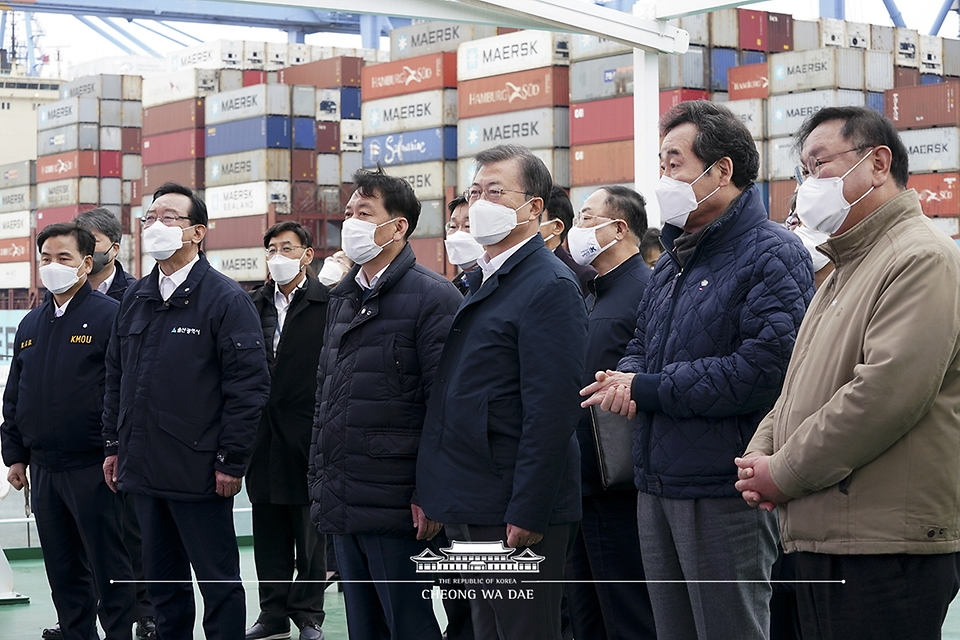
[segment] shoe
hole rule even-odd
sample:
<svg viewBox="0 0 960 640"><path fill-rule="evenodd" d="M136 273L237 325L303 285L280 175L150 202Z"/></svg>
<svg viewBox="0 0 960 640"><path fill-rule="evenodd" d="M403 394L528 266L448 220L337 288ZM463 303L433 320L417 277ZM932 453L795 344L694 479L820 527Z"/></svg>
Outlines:
<svg viewBox="0 0 960 640"><path fill-rule="evenodd" d="M320 625L314 622L310 622L303 626L300 631L299 640L324 640L325 637Z"/></svg>
<svg viewBox="0 0 960 640"><path fill-rule="evenodd" d="M135 632L136 637L141 640L155 640L157 637L155 620L151 615L143 617L137 622Z"/></svg>
<svg viewBox="0 0 960 640"><path fill-rule="evenodd" d="M269 628L258 621L253 626L246 630L245 635L245 640L285 640L291 637L289 626L285 630L281 628Z"/></svg>
<svg viewBox="0 0 960 640"><path fill-rule="evenodd" d="M59 621L53 627L43 629L41 636L43 640L62 640L63 636L61 631Z"/></svg>

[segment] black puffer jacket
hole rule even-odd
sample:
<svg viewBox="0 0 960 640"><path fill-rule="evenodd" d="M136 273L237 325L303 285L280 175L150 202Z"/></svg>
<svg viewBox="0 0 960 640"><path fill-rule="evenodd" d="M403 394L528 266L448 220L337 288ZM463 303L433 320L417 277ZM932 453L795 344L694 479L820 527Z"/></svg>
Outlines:
<svg viewBox="0 0 960 640"><path fill-rule="evenodd" d="M361 289L355 281L358 265L330 293L325 334L318 372L317 409L314 421L308 477L310 489L312 520L322 532L341 534L372 533L401 537L415 537L410 508L413 497L417 455L427 399L444 342L462 296L448 280L418 264L408 244L388 267L368 297L361 303Z"/></svg>

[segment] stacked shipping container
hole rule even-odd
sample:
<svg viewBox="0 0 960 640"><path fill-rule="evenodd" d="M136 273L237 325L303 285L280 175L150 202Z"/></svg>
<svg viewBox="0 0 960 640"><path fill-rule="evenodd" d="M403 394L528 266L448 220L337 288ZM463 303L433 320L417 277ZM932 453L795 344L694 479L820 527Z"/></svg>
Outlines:
<svg viewBox="0 0 960 640"><path fill-rule="evenodd" d="M36 161L30 160L0 166L0 288L27 291L33 286L36 261L34 211L36 204Z"/></svg>

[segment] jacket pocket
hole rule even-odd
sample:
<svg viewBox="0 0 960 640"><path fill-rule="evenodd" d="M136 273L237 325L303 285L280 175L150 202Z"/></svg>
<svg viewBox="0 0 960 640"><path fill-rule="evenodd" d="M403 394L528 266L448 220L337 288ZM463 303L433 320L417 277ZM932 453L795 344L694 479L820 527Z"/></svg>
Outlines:
<svg viewBox="0 0 960 640"><path fill-rule="evenodd" d="M367 452L371 457L380 458L402 458L415 459L419 448L420 434L404 430L370 430L365 435Z"/></svg>
<svg viewBox="0 0 960 640"><path fill-rule="evenodd" d="M148 468L145 479L154 489L198 495L212 495L215 491L214 465L219 443L219 431L216 426L189 421L169 412L158 411L158 426L149 439L149 452L144 458Z"/></svg>

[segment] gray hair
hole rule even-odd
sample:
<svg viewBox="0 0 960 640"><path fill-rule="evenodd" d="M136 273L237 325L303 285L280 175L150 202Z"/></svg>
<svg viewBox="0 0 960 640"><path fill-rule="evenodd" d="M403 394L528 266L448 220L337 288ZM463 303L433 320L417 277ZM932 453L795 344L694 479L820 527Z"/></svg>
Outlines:
<svg viewBox="0 0 960 640"><path fill-rule="evenodd" d="M98 231L104 235L113 243L119 243L122 235L122 229L119 219L110 211L104 208L100 207L79 214L73 221L76 225L89 231Z"/></svg>

